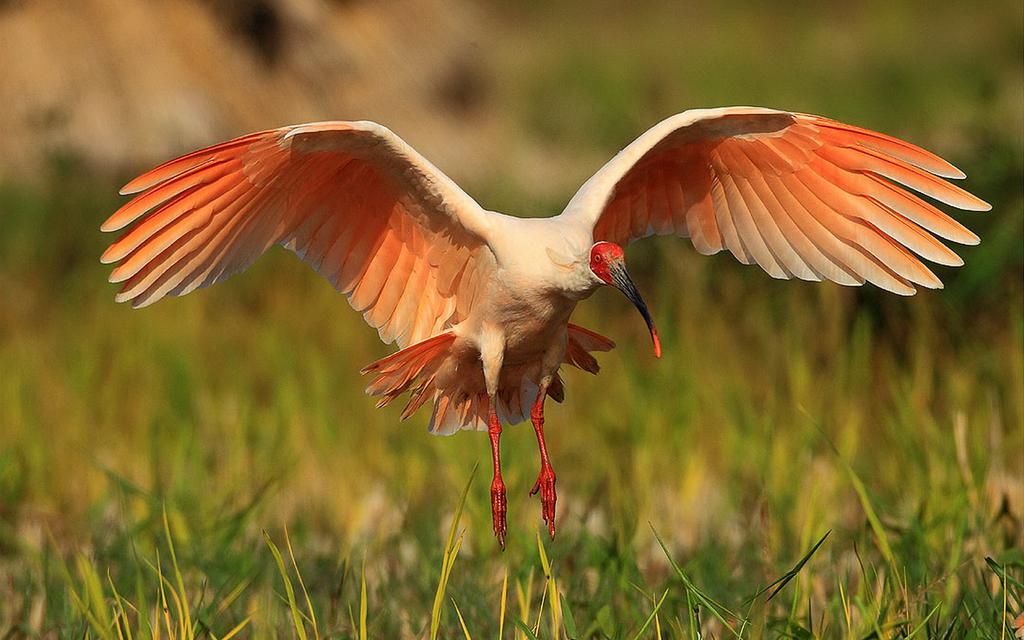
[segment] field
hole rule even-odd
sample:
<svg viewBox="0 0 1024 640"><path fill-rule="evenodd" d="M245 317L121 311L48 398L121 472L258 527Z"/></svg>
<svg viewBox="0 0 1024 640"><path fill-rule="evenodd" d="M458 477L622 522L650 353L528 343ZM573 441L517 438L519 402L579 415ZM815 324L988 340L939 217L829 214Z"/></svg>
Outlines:
<svg viewBox="0 0 1024 640"><path fill-rule="evenodd" d="M506 123L558 150L543 188L492 177L463 185L487 207L519 213L556 212L587 174L658 118L691 106L752 103L816 112L904 137L938 152L969 173L965 186L993 204L992 213L957 216L984 240L961 251L966 267L935 269L947 287L905 299L874 290L778 281L725 255L701 257L683 240L664 238L629 249L631 271L659 323L666 357L655 362L642 324L620 295L604 290L582 305L573 320L617 341L598 378L570 371L564 405L548 404L548 440L558 478L558 536L546 537L537 499L527 497L539 464L530 425L508 428L503 443L509 498L509 548L500 551L490 530L488 444L483 434L426 435L426 410L399 424L400 406L375 410L357 370L389 351L327 283L281 249L225 284L136 312L115 303L99 256L108 240L96 228L117 205L122 176L92 176L69 158L57 158L42 184L0 184L0 637L126 637L521 638L1003 638L1024 606L1024 73L1021 5L1007 1L968 13L962 6L876 2L863 9L816 8L785 18L759 8L704 9L668 21L664 8L581 17L534 4L493 14L531 36L525 48L511 36L489 52ZM757 30L770 17L775 39Z"/></svg>

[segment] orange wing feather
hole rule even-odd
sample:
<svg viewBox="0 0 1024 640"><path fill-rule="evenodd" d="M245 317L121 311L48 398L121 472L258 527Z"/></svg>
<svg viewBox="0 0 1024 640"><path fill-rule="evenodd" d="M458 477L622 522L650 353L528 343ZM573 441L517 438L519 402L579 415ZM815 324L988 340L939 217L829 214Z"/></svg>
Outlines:
<svg viewBox="0 0 1024 640"><path fill-rule="evenodd" d="M914 294L915 285L940 289L941 282L918 257L943 265L960 266L963 261L935 236L963 244L977 244L978 237L942 211L907 190L911 189L945 204L964 210L985 211L990 205L945 180L963 178L963 172L937 156L899 139L817 116L747 107L681 113L655 126L608 163L576 195L563 214L592 223L594 239L627 244L644 236L674 234L690 238L698 252L709 255L726 248L744 264L756 263L774 277L833 281L850 286L868 281L898 294Z"/></svg>
<svg viewBox="0 0 1024 640"><path fill-rule="evenodd" d="M180 295L213 283L247 267L271 245L280 244L295 252L341 291L385 341L404 346L415 343L458 321L472 306L480 273L493 267L493 257L478 233L486 214L453 183L387 129L372 123L332 122L283 128L252 134L182 156L141 175L123 188L122 193L138 194L101 225L105 232L131 227L104 252L102 262L115 264L109 280L124 283L116 299L144 307L168 295Z"/></svg>

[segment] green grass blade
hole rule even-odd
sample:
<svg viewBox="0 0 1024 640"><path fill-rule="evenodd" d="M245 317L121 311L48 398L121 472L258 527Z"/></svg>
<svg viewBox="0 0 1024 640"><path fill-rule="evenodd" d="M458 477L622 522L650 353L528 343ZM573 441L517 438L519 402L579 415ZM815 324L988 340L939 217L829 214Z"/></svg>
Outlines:
<svg viewBox="0 0 1024 640"><path fill-rule="evenodd" d="M107 579L114 599L115 615L114 623L116 627L119 637L123 640L134 640L129 620L124 605L124 600L117 589L110 572L108 568Z"/></svg>
<svg viewBox="0 0 1024 640"><path fill-rule="evenodd" d="M524 624L528 624L529 616L529 605L532 600L533 574L533 567L531 566L529 574L527 578L528 582L526 590L523 589L521 581L517 580L516 585L516 595L519 608L520 619ZM519 632L515 636L519 639Z"/></svg>
<svg viewBox="0 0 1024 640"><path fill-rule="evenodd" d="M906 640L912 640L927 624L932 617L938 612L941 607L941 603L937 603L930 611L920 623L915 627L911 633L906 636Z"/></svg>
<svg viewBox="0 0 1024 640"><path fill-rule="evenodd" d="M184 627L183 636L192 637L194 632L189 605L181 572L179 566L170 529L166 506L164 504L163 513L163 520L164 530L169 551L177 589L181 605L182 617L180 622Z"/></svg>
<svg viewBox="0 0 1024 640"><path fill-rule="evenodd" d="M791 580L795 578L806 564L812 557L830 535L831 530L828 530L798 562L788 571L770 584L759 591L755 594L754 598L762 595L769 591L771 591L766 600L770 602Z"/></svg>
<svg viewBox="0 0 1024 640"><path fill-rule="evenodd" d="M895 568L896 562L884 528L868 495L866 487L848 462L844 460L842 462L857 495L873 533L877 544L883 556L891 567Z"/></svg>
<svg viewBox="0 0 1024 640"><path fill-rule="evenodd" d="M219 640L228 640L241 632L251 621L252 617L248 616L241 621Z"/></svg>
<svg viewBox="0 0 1024 640"><path fill-rule="evenodd" d="M693 596L689 588L685 589L687 604L687 617L689 633L691 640L698 640L701 634L700 627L700 623L696 613L696 607L693 602Z"/></svg>
<svg viewBox="0 0 1024 640"><path fill-rule="evenodd" d="M304 597L309 620L313 630L314 637L318 640L320 638L317 621L310 597L295 558L287 526L284 529L284 533L288 554Z"/></svg>
<svg viewBox="0 0 1024 640"><path fill-rule="evenodd" d="M570 608L567 602L564 594L560 594L560 604L563 617L563 623L569 640L579 640L579 633L577 629L576 623Z"/></svg>
<svg viewBox="0 0 1024 640"><path fill-rule="evenodd" d="M667 588L643 624L633 637L633 640L640 640L640 639L655 618L657 614L664 602L669 592Z"/></svg>
<svg viewBox="0 0 1024 640"><path fill-rule="evenodd" d="M465 640L472 640L472 638L457 603L453 597L450 597L450 599L454 608L462 630Z"/></svg>
<svg viewBox="0 0 1024 640"><path fill-rule="evenodd" d="M557 585L553 573L552 567L548 559L539 531L536 534L537 544L539 555L544 573L547 580L548 598L550 605L550 612L553 638L558 638L560 626L560 614L559 605L560 599L557 590Z"/></svg>
<svg viewBox="0 0 1024 640"><path fill-rule="evenodd" d="M360 590L359 621L359 636L360 640L367 640L367 609L368 611L365 563L365 555L364 557L361 569Z"/></svg>
<svg viewBox="0 0 1024 640"><path fill-rule="evenodd" d="M1017 579L1012 575L1007 572L1007 568L990 557L986 557L985 561L988 566L1004 584L1008 584L1013 586L1024 595L1024 583Z"/></svg>
<svg viewBox="0 0 1024 640"><path fill-rule="evenodd" d="M498 640L503 640L503 633L507 608L508 580L508 565L506 565L504 574L500 604L499 615L499 627Z"/></svg>
<svg viewBox="0 0 1024 640"><path fill-rule="evenodd" d="M85 556L80 554L77 558L77 564L80 576L87 596L86 600L94 618L94 630L104 638L112 638L111 630L113 626L113 622L110 617L110 613L106 605L103 587L96 568Z"/></svg>
<svg viewBox="0 0 1024 640"><path fill-rule="evenodd" d="M852 485L871 528L877 546L891 568L896 569L896 562L885 530L871 501L864 483L822 428L812 419L812 423L840 461Z"/></svg>
<svg viewBox="0 0 1024 640"><path fill-rule="evenodd" d="M283 558L278 548L274 543L265 529L263 533L264 538L272 553L285 586L287 602L293 621L293 625L296 636L302 640L307 640L307 635L302 615L298 607L292 583L287 571Z"/></svg>
<svg viewBox="0 0 1024 640"><path fill-rule="evenodd" d="M222 614L236 601L252 582L253 578L251 576L240 580L236 586L229 591L227 595L220 600L215 611L216 615Z"/></svg>
<svg viewBox="0 0 1024 640"><path fill-rule="evenodd" d="M93 597L91 593L90 580L84 574L93 569L86 569L84 565L88 565L88 561L80 554L76 558L76 564L82 584L82 593L78 592L78 581L75 580L66 564L62 560L59 564L67 587L67 591L71 598L74 606L91 627L102 637L110 638L110 626L102 616L106 613L104 608L97 614L93 607Z"/></svg>
<svg viewBox="0 0 1024 640"><path fill-rule="evenodd" d="M163 613L164 628L166 629L169 638L175 637L171 624L170 615L170 610L167 601L165 586L167 582L162 573L162 565L158 550L155 567L150 567L155 570L158 580L158 600L160 604L160 609ZM156 628L159 629L159 623Z"/></svg>
<svg viewBox="0 0 1024 640"><path fill-rule="evenodd" d="M729 630L730 634L736 638L740 637L737 631L727 620L726 616L736 619L741 619L738 615L732 612L722 604L709 596L697 587L682 570L669 552L666 545L652 525L651 529L669 562L680 579L683 583L688 595L692 594L693 598L701 605L710 610L713 615ZM692 604L689 610L693 611Z"/></svg>
<svg viewBox="0 0 1024 640"><path fill-rule="evenodd" d="M515 623L518 628L524 635L528 640L539 640L536 634L522 620L516 620Z"/></svg>
<svg viewBox="0 0 1024 640"><path fill-rule="evenodd" d="M478 467L478 462L473 468L463 490L452 520L442 560L442 565L431 613L429 640L436 640L440 629L440 620L443 601L449 576L456 557L461 546L461 537L456 541L456 535L470 488Z"/></svg>

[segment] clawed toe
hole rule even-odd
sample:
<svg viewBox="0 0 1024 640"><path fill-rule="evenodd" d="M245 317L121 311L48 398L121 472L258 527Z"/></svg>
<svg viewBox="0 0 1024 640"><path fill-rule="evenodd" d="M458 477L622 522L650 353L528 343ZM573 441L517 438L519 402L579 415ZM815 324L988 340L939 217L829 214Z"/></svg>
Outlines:
<svg viewBox="0 0 1024 640"><path fill-rule="evenodd" d="M507 505L506 492L504 484L495 482L491 484L492 522L494 534L503 551L505 548L505 539L507 532Z"/></svg>
<svg viewBox="0 0 1024 640"><path fill-rule="evenodd" d="M555 509L557 498L555 486L556 477L550 466L544 466L541 470L535 483L530 492L530 496L540 493L542 508L542 517L544 521L548 526L550 536L554 539L555 531Z"/></svg>

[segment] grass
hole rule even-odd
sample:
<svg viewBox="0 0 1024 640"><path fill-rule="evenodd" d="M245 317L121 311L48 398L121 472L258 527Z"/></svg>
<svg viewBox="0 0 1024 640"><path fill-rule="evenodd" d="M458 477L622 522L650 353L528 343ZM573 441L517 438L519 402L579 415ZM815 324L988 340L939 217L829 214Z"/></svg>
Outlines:
<svg viewBox="0 0 1024 640"><path fill-rule="evenodd" d="M878 20L857 11L841 20L819 13L781 21L779 30L794 45L767 60L755 55L761 10L694 12L683 48L664 14L650 10L560 25L539 3L514 14L533 37L514 66L511 44L497 45L492 63L509 82L494 88L510 127L553 140L573 162L550 173L574 180L652 120L681 106L757 102L827 113L925 142L969 172L969 187L994 205L993 213L960 216L984 241L963 251L965 268L937 270L948 288L904 300L872 290L774 281L726 256L700 257L681 240L663 239L629 249L631 269L657 317L667 355L655 363L640 320L614 292L599 292L574 319L617 340L598 377L569 373L566 403L548 408L548 439L559 480L558 537L546 539L538 501L526 497L538 467L531 430L508 428L503 444L509 499L508 551L501 553L491 535L486 465L488 445L479 434L429 438L422 414L400 425L397 409L374 410L357 370L388 351L328 285L280 250L224 285L136 312L112 303L97 225L116 205L114 181L60 163L44 187L0 186L0 593L0 636L119 638L497 638L992 638L1011 637L1008 621L1024 608L1024 225L1019 6L970 13L877 2ZM555 210L571 186L538 182L537 190L485 176L468 188L489 206L517 212ZM835 48L821 45L833 19L851 26ZM650 35L631 49L623 44L625 28ZM794 79L779 67L808 71Z"/></svg>

